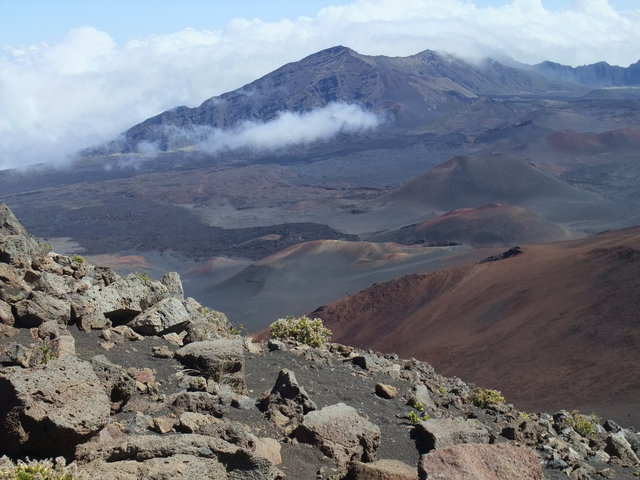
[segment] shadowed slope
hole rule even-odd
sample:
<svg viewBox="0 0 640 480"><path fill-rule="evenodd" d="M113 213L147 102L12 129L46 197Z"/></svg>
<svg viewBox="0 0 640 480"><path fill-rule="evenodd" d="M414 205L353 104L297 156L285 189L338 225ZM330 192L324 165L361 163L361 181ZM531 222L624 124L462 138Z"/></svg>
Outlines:
<svg viewBox="0 0 640 480"><path fill-rule="evenodd" d="M442 370L482 384L493 384L502 389L508 399L535 410L561 406L588 409L620 418L630 415L637 421L640 392L640 333L638 329L640 278L640 228L635 227L576 241L524 247L524 253L509 259L425 274L406 276L368 289L313 312L324 319L337 341L427 360Z"/></svg>
<svg viewBox="0 0 640 480"><path fill-rule="evenodd" d="M455 210L416 225L412 225L380 236L378 240L409 244L423 243L430 244L463 243L475 246L488 245L510 245L521 243L546 242L568 238L569 232L557 225L542 218L523 208L497 204L490 204L481 207Z"/></svg>

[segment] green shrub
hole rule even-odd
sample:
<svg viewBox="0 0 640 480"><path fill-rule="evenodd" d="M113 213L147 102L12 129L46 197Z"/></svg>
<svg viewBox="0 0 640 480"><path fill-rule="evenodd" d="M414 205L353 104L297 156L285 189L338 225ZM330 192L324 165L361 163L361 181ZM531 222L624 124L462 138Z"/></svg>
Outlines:
<svg viewBox="0 0 640 480"><path fill-rule="evenodd" d="M55 467L51 461L46 460L42 461L30 461L27 463L21 461L14 467L7 471L0 471L0 480L78 480L76 476L66 471L61 467Z"/></svg>
<svg viewBox="0 0 640 480"><path fill-rule="evenodd" d="M86 262L86 259L82 256L75 254L77 255L73 255L70 259L72 262L81 264Z"/></svg>
<svg viewBox="0 0 640 480"><path fill-rule="evenodd" d="M471 402L478 407L485 408L491 405L501 404L505 403L505 399L499 391L478 387L473 389L470 398Z"/></svg>
<svg viewBox="0 0 640 480"><path fill-rule="evenodd" d="M416 402L413 406L413 410L411 410L407 416L408 419L411 424L416 424L421 421L425 421L430 419L429 415L425 413L425 409L422 403Z"/></svg>
<svg viewBox="0 0 640 480"><path fill-rule="evenodd" d="M151 279L148 273L146 272L139 272L135 274L137 275L137 277L141 280L147 285L151 282Z"/></svg>
<svg viewBox="0 0 640 480"><path fill-rule="evenodd" d="M573 410L571 413L571 418L569 421L574 430L581 435L585 437L595 436L596 432L596 424L600 423L600 418L593 414L589 416L582 415L578 410Z"/></svg>
<svg viewBox="0 0 640 480"><path fill-rule="evenodd" d="M311 319L305 316L300 317L288 316L286 318L278 320L270 325L270 333L273 338L279 340L292 340L314 347L320 347L330 340L331 331L324 327L322 320L318 318Z"/></svg>

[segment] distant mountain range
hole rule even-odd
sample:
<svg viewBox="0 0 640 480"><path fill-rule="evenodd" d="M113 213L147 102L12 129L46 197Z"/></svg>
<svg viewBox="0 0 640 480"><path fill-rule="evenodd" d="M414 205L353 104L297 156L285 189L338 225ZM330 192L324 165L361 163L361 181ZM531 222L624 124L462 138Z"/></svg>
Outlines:
<svg viewBox="0 0 640 480"><path fill-rule="evenodd" d="M366 56L344 46L336 46L316 53L296 62L290 63L259 79L238 89L207 100L197 107L180 106L148 119L124 132L123 138L108 145L106 151L134 152L142 141L153 143L162 151L189 146L199 140L199 127L229 128L243 121L270 121L283 111L304 112L336 102L356 104L373 111L391 116L394 126L406 127L419 125L441 117L443 113L469 103L477 97L518 95L522 96L553 95L576 96L586 94L588 88L640 85L640 62L625 68L613 66L603 63L574 68L549 62L517 68L489 59L476 63L470 63L459 58L429 50L407 57Z"/></svg>

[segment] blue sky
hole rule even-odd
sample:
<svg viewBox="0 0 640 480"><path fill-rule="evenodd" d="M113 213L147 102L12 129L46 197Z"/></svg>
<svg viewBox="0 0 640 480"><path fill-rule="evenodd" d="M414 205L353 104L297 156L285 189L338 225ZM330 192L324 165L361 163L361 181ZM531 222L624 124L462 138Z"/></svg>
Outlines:
<svg viewBox="0 0 640 480"><path fill-rule="evenodd" d="M364 54L406 56L428 49L449 53L473 61L486 57L509 58L531 64L549 60L576 66L601 61L626 66L640 59L640 0L307 0L303 1L141 0L0 0L0 169L66 158L77 150L111 140L127 128L156 114L179 105L195 106L213 96L241 87L288 62L295 61L322 49L342 44Z"/></svg>
<svg viewBox="0 0 640 480"><path fill-rule="evenodd" d="M70 29L89 25L109 33L118 43L154 34L168 34L189 27L197 29L222 29L234 18L259 18L265 21L275 21L284 18L294 19L303 16L313 17L322 7L351 3L346 1L326 0L273 0L269 1L253 0L231 1L225 0L118 0L0 0L0 45L24 46L40 42L59 42ZM640 8L640 0L609 0L610 5L620 11ZM542 5L549 10L558 10L570 7L574 0L542 0ZM498 7L512 2L507 0L467 0L479 7Z"/></svg>

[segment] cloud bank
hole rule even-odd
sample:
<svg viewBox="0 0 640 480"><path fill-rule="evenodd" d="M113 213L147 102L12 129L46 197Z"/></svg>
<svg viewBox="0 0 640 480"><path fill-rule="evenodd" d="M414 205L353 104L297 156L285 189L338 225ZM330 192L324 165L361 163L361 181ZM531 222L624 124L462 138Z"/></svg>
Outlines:
<svg viewBox="0 0 640 480"><path fill-rule="evenodd" d="M640 40L640 9L621 15L604 0L575 0L570 8L559 11L547 11L539 0L516 0L501 8L479 8L469 0L359 0L346 5L323 8L312 18L287 19L276 22L242 19L232 21L224 29L212 31L187 29L173 34L151 36L119 45L107 34L89 26L73 30L60 43L35 45L27 48L0 47L0 169L62 159L80 149L111 140L128 127L162 111L180 105L196 106L208 98L239 87L286 63L331 46L343 44L365 54L408 55L427 49L439 50L471 58L506 55L523 62L532 63L548 60L574 65L604 61L625 66L638 60Z"/></svg>

